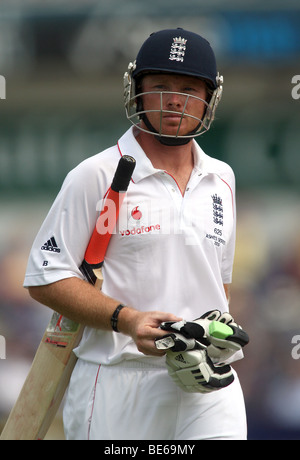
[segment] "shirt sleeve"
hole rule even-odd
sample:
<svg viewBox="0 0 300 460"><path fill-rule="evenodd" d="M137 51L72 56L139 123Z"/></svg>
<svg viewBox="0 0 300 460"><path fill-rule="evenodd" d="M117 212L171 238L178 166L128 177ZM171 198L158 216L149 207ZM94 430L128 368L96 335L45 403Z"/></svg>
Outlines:
<svg viewBox="0 0 300 460"><path fill-rule="evenodd" d="M85 252L99 212L99 201L104 195L107 184L99 179L99 174L89 166L82 166L74 169L67 176L52 206L35 239L29 256L24 283L24 287L50 284L59 280L72 277L84 278L79 269L83 260Z"/></svg>

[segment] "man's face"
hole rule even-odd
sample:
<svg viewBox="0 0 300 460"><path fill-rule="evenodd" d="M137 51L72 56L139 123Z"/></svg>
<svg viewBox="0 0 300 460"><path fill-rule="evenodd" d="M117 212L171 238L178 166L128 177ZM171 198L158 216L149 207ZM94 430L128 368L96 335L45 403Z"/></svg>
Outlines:
<svg viewBox="0 0 300 460"><path fill-rule="evenodd" d="M160 133L166 135L185 135L193 131L198 125L204 114L206 106L205 101L207 97L207 88L205 82L198 78L190 76L175 75L169 74L149 74L143 78L142 85L142 92L156 92L156 94L147 94L143 96L143 107L147 114L147 118L155 129ZM185 93L184 95L180 94L169 94L172 93ZM184 111L184 115L182 119L182 111ZM181 129L178 130L179 124ZM202 101L196 98L202 99Z"/></svg>

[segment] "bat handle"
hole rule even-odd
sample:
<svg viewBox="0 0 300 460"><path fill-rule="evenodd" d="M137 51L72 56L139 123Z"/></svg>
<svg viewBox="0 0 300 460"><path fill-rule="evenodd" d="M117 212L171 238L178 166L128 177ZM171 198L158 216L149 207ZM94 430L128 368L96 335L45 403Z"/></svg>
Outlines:
<svg viewBox="0 0 300 460"><path fill-rule="evenodd" d="M97 268L95 268L85 260L83 260L81 267L80 265L80 270L86 279L89 283L94 285L100 289L101 289L103 280L102 269L103 261L102 263L97 265Z"/></svg>

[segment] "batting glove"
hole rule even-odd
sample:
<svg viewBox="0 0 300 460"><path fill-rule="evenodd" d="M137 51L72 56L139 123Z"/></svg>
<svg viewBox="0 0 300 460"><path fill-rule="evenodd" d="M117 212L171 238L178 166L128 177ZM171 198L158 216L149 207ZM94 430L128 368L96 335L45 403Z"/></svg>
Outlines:
<svg viewBox="0 0 300 460"><path fill-rule="evenodd" d="M169 375L175 384L180 387L183 391L188 392L208 393L219 390L226 387L232 383L234 378L230 365L214 366L205 349L196 349L184 352L176 352L168 351L166 355L166 364Z"/></svg>
<svg viewBox="0 0 300 460"><path fill-rule="evenodd" d="M220 364L229 360L232 356L249 342L249 338L246 332L239 326L235 322L232 316L228 313L222 313L218 310L212 310L192 322L188 322L184 320L177 322L165 322L161 324L161 328L171 333L160 340L157 346L166 349L170 349L175 352L180 351L192 350L196 342L198 342L207 347L207 354L214 364Z"/></svg>

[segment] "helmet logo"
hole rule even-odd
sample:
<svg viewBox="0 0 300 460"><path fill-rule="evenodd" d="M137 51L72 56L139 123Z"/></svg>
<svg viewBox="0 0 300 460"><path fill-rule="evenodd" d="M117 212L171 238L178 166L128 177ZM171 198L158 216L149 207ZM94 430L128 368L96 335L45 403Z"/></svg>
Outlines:
<svg viewBox="0 0 300 460"><path fill-rule="evenodd" d="M173 42L171 47L169 60L173 61L182 62L184 61L185 52L186 50L186 46L187 40L183 38L180 36L181 37L177 37L173 38Z"/></svg>

